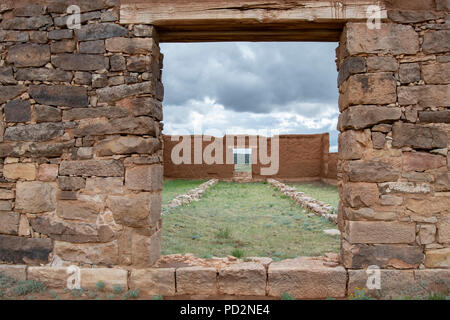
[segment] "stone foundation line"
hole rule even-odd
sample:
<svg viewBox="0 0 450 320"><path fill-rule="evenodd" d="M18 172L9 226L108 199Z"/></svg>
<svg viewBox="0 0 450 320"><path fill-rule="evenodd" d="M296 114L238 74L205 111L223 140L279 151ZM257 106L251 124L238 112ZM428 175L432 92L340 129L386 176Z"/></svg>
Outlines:
<svg viewBox="0 0 450 320"><path fill-rule="evenodd" d="M315 199L309 196L302 192L297 191L295 188L286 185L276 180L272 179L267 179L267 182L271 185L275 187L282 193L290 197L294 202L298 204L302 207L314 213L315 215L323 217L336 224L337 224L337 214L333 214L333 208L329 205Z"/></svg>
<svg viewBox="0 0 450 320"><path fill-rule="evenodd" d="M168 206L171 208L175 208L182 205L191 203L195 201L199 201L200 199L203 195L206 190L215 185L218 183L218 179L210 179L210 180L193 189L189 190L187 193L179 195L172 200L169 204Z"/></svg>

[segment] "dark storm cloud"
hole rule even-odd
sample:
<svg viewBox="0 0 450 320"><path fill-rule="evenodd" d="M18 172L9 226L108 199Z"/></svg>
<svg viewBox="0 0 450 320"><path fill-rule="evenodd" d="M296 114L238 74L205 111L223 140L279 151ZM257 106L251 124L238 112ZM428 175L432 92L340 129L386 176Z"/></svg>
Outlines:
<svg viewBox="0 0 450 320"><path fill-rule="evenodd" d="M166 92L166 104L181 104L190 99L202 100L206 95L229 109L237 111L249 111L259 113L266 113L275 109L281 111L290 111L293 102L311 102L336 103L338 92L336 85L337 74L334 59L334 50L337 44L332 43L200 43L198 44L162 44L162 51L165 55L163 76ZM308 110L312 115L315 110Z"/></svg>

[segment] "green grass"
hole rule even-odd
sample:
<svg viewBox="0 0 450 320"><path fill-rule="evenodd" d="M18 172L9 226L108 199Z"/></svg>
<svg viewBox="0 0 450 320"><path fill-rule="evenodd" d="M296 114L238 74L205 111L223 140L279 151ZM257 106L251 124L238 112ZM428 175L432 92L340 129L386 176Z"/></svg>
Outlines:
<svg viewBox="0 0 450 320"><path fill-rule="evenodd" d="M290 183L289 185L296 188L298 191L303 192L308 195L320 201L330 205L337 210L339 199L340 199L337 187L335 186L329 185L322 182L305 182L303 183Z"/></svg>
<svg viewBox="0 0 450 320"><path fill-rule="evenodd" d="M246 183L242 184L225 182L220 182L206 191L201 201L171 209L163 219L162 254L192 253L199 257L212 256L224 257L239 252L245 257L256 256L266 256L275 258L279 260L301 256L317 256L329 252L338 252L339 246L339 237L326 235L321 231L337 227L325 219L317 216L307 217L308 212L297 205L288 197L284 196L270 185L262 183ZM163 192L163 198L165 193L174 193L166 188Z"/></svg>
<svg viewBox="0 0 450 320"><path fill-rule="evenodd" d="M234 172L252 172L252 164L235 164L234 170L236 171Z"/></svg>
<svg viewBox="0 0 450 320"><path fill-rule="evenodd" d="M197 187L208 180L180 180L164 180L163 189L164 191L162 195L162 203L167 204L173 199L177 196Z"/></svg>

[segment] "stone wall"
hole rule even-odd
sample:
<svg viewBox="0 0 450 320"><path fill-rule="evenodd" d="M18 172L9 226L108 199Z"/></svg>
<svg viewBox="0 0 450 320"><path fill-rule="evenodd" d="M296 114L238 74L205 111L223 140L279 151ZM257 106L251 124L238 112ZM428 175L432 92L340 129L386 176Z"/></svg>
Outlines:
<svg viewBox="0 0 450 320"><path fill-rule="evenodd" d="M353 269L365 268L369 265L377 265L382 268L410 269L415 268L450 268L450 163L448 149L450 126L450 30L448 22L448 1L437 1L438 7L424 7L425 11L410 11L423 8L416 2L410 2L420 7L388 11L390 23L382 23L380 29L369 30L365 23L347 23L337 52L339 69L340 108L339 129L339 188L341 199L339 211L339 224L342 235L342 259L345 267Z"/></svg>
<svg viewBox="0 0 450 320"><path fill-rule="evenodd" d="M161 131L163 88L161 82L162 55L160 54L155 30L149 25L119 25L119 9L117 0L53 1L47 6L36 4L21 7L5 4L0 5L0 103L1 107L0 154L1 164L0 199L0 261L8 263L45 264L51 262L58 264L65 262L82 265L119 265L150 266L159 258L161 233L162 146ZM69 3L81 6L81 29L68 30L66 10Z"/></svg>
<svg viewBox="0 0 450 320"><path fill-rule="evenodd" d="M258 162L252 165L252 176L254 180L263 180L269 177L280 179L286 181L317 180L324 178L334 182L337 178L337 161L333 162L335 155L328 157L329 143L329 133L324 134L302 135L279 135L279 171L276 175L266 176L261 174L261 168L269 166L262 164L258 155ZM211 137L211 141L207 141L200 142L203 151L209 144L213 143L218 139L222 141L218 142L223 146L223 164L207 164L203 161L197 164L194 163L195 155L195 136L190 136L191 144L191 163L175 164L172 159L172 151L175 146L183 141L181 139L172 141L172 136L164 135L164 176L168 178L187 179L213 178L222 179L232 179L234 174L234 165L226 164L226 152L227 148L226 136L221 138ZM258 154L259 136L249 136L241 135L243 148L252 148L252 154ZM271 148L271 138L267 138L267 144L270 155ZM234 147L238 148L238 135L234 139ZM252 140L257 141L255 146L252 145ZM202 137L197 135L200 140L201 141Z"/></svg>

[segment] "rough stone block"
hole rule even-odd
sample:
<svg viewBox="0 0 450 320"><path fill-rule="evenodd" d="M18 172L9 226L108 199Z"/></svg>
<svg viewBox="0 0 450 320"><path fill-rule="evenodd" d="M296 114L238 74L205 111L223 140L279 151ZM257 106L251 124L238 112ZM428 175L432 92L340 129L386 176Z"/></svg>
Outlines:
<svg viewBox="0 0 450 320"><path fill-rule="evenodd" d="M120 177L124 175L124 170L123 166L121 162L117 160L84 160L82 161L62 161L60 165L59 174L61 175L88 176L111 177Z"/></svg>
<svg viewBox="0 0 450 320"><path fill-rule="evenodd" d="M47 182L56 181L58 173L58 165L56 164L41 164L38 171L37 178L39 181L43 181Z"/></svg>
<svg viewBox="0 0 450 320"><path fill-rule="evenodd" d="M80 42L79 47L80 45L80 53L85 54L102 54L106 52L105 47L104 41L102 40L95 40L97 41L92 41Z"/></svg>
<svg viewBox="0 0 450 320"><path fill-rule="evenodd" d="M398 122L393 125L393 138L392 145L395 147L403 147L408 146L413 148L426 149L433 149L446 148L448 143L448 138L446 132L434 127L429 127L422 125L411 124Z"/></svg>
<svg viewBox="0 0 450 320"><path fill-rule="evenodd" d="M112 38L117 37L125 36L128 34L128 30L125 28L116 24L110 23L103 23L101 24L89 24L84 26L83 25L81 29L75 30L75 34L76 38L80 41L99 40Z"/></svg>
<svg viewBox="0 0 450 320"><path fill-rule="evenodd" d="M428 170L435 169L446 166L446 157L439 155L435 155L427 153L421 152L404 152L403 155L403 170L408 171L424 171Z"/></svg>
<svg viewBox="0 0 450 320"><path fill-rule="evenodd" d="M266 268L261 264L250 262L234 264L219 270L218 286L219 294L241 295L265 296L266 292Z"/></svg>
<svg viewBox="0 0 450 320"><path fill-rule="evenodd" d="M33 99L35 99L38 103L46 105L60 106L75 107L84 107L88 105L87 89L83 87L56 85L49 86L43 85L32 85L29 89L29 93Z"/></svg>
<svg viewBox="0 0 450 320"><path fill-rule="evenodd" d="M135 190L154 191L162 189L163 171L162 166L158 165L151 166L138 166L131 168L127 168L125 178L125 184L127 188L131 190Z"/></svg>
<svg viewBox="0 0 450 320"><path fill-rule="evenodd" d="M394 72L398 70L398 65L397 60L393 57L389 57L371 56L367 58L367 67L369 72Z"/></svg>
<svg viewBox="0 0 450 320"><path fill-rule="evenodd" d="M378 188L376 183L348 183L344 184L342 193L344 202L354 208L367 207L371 207L379 202L379 193Z"/></svg>
<svg viewBox="0 0 450 320"><path fill-rule="evenodd" d="M357 269L366 268L371 265L376 265L382 268L392 268L403 269L418 268L421 263L423 263L424 255L422 247L417 246L390 244L377 244L373 245L365 244L351 244L344 240L342 241L342 251L343 263L346 268Z"/></svg>
<svg viewBox="0 0 450 320"><path fill-rule="evenodd" d="M0 104L2 104L10 100L15 98L27 90L27 87L23 85L11 85L9 86L0 86Z"/></svg>
<svg viewBox="0 0 450 320"><path fill-rule="evenodd" d="M1 24L1 28L4 29L9 30L13 29L18 30L37 30L43 27L48 27L54 24L50 16L37 16L35 17L16 17L8 19L4 19Z"/></svg>
<svg viewBox="0 0 450 320"><path fill-rule="evenodd" d="M123 194L123 184L124 186L123 178L108 177L106 178L87 178L85 192L93 193L98 194L106 194L110 195L117 194Z"/></svg>
<svg viewBox="0 0 450 320"><path fill-rule="evenodd" d="M344 31L346 39L346 46L347 50L350 55L373 53L374 54L381 53L397 55L402 54L416 54L419 50L419 39L418 35L411 26L407 25L382 23L380 29L368 30L366 23L347 23Z"/></svg>
<svg viewBox="0 0 450 320"><path fill-rule="evenodd" d="M74 201L68 200L59 200L57 206L56 214L60 217L64 219L71 220L75 220L95 224L98 216L102 208L100 204L93 201L88 201L78 200Z"/></svg>
<svg viewBox="0 0 450 320"><path fill-rule="evenodd" d="M156 49L156 45L154 39L134 38L114 37L116 38L110 38L106 39L106 49L110 52L118 52L132 54L144 54L155 53Z"/></svg>
<svg viewBox="0 0 450 320"><path fill-rule="evenodd" d="M401 64L399 70L399 76L401 83L411 83L419 81L421 79L420 68L419 64L417 63L404 63L406 64Z"/></svg>
<svg viewBox="0 0 450 320"><path fill-rule="evenodd" d="M67 280L69 277L66 267L49 267L46 266L42 267L29 267L27 271L27 280L33 280L41 282L47 285L48 287L61 289L67 287Z"/></svg>
<svg viewBox="0 0 450 320"><path fill-rule="evenodd" d="M109 59L101 55L83 54L63 54L61 55L53 56L51 60L53 65L63 70L84 71L89 71L100 70L109 68Z"/></svg>
<svg viewBox="0 0 450 320"><path fill-rule="evenodd" d="M124 136L101 141L94 146L94 151L99 157L105 156L109 156L117 154L151 154L155 152L159 149L160 145L159 140L155 138L144 138L133 136Z"/></svg>
<svg viewBox="0 0 450 320"><path fill-rule="evenodd" d="M348 130L343 132L339 135L338 141L339 147L339 151L338 158L345 160L357 160L361 158L364 150L370 146L370 140L367 134L363 131Z"/></svg>
<svg viewBox="0 0 450 320"><path fill-rule="evenodd" d="M31 120L31 106L29 101L23 100L14 100L7 103L4 109L4 111L6 122L27 122Z"/></svg>
<svg viewBox="0 0 450 320"><path fill-rule="evenodd" d="M0 234L2 234L17 235L18 233L20 214L13 212L0 211Z"/></svg>
<svg viewBox="0 0 450 320"><path fill-rule="evenodd" d="M450 248L442 248L444 249L427 250L425 253L425 266L431 268L450 268Z"/></svg>
<svg viewBox="0 0 450 320"><path fill-rule="evenodd" d="M43 66L50 61L50 49L48 45L30 44L20 44L18 45L12 46L9 50L6 60L9 63L14 64L15 67L39 67Z"/></svg>
<svg viewBox="0 0 450 320"><path fill-rule="evenodd" d="M17 280L22 281L26 280L26 265L12 265L0 264L0 273Z"/></svg>
<svg viewBox="0 0 450 320"><path fill-rule="evenodd" d="M346 82L340 87L341 94L339 98L339 107L342 112L345 109L350 105L369 105L374 104L379 105L395 103L397 99L396 86L396 82L392 73L369 73L367 74L358 74L350 76Z"/></svg>
<svg viewBox="0 0 450 320"><path fill-rule="evenodd" d="M97 94L99 98L99 102L111 102L119 100L127 97L140 95L141 94L146 94L155 93L155 89L150 81L140 83L128 85L123 85L107 88L98 89Z"/></svg>
<svg viewBox="0 0 450 320"><path fill-rule="evenodd" d="M357 160L355 161L351 161L345 165L344 165L343 169L344 173L348 175L349 180L353 182L379 182L396 181L399 177L399 172L389 164L384 162L379 161L367 160Z"/></svg>
<svg viewBox="0 0 450 320"><path fill-rule="evenodd" d="M25 142L23 141L33 142L48 141L60 136L64 134L64 123L41 123L39 124L33 124L21 126L8 127L5 131L4 138L6 140L12 141L16 141Z"/></svg>
<svg viewBox="0 0 450 320"><path fill-rule="evenodd" d="M112 266L118 264L118 248L117 241L113 241L108 243L98 243L94 245L90 243L72 243L59 241L55 241L55 252L61 259L72 262L92 264L97 265L105 265Z"/></svg>
<svg viewBox="0 0 450 320"><path fill-rule="evenodd" d="M114 216L115 221L120 224L132 227L156 227L160 219L161 203L161 194L141 193L122 196L109 196L106 203L112 212Z"/></svg>
<svg viewBox="0 0 450 320"><path fill-rule="evenodd" d="M450 85L424 85L422 86L402 86L398 88L398 103L405 106L410 105L419 105L422 107L427 107L446 106L450 105L450 100L449 96L450 89Z"/></svg>
<svg viewBox="0 0 450 320"><path fill-rule="evenodd" d="M400 119L402 113L400 108L394 107L383 107L371 105L366 105L364 106L353 106L348 108L342 113L339 118L338 128L342 131L346 129L363 129L384 122L392 122Z"/></svg>
<svg viewBox="0 0 450 320"><path fill-rule="evenodd" d="M194 267L185 267L176 269L176 274L177 294L182 295L213 295L217 294L217 269L210 267L203 267L198 266Z"/></svg>
<svg viewBox="0 0 450 320"><path fill-rule="evenodd" d="M81 283L81 287L85 289L91 290L95 290L96 286L99 281L103 281L105 284L105 289L112 291L115 286L120 286L124 291L128 291L128 271L123 269L115 268L83 268L80 273Z"/></svg>
<svg viewBox="0 0 450 320"><path fill-rule="evenodd" d="M446 244L450 243L450 214L448 213L446 214L441 214L441 215L438 219L437 227L438 231L438 234L437 239L439 243ZM450 202L450 201L446 201L449 202Z"/></svg>
<svg viewBox="0 0 450 320"><path fill-rule="evenodd" d="M334 267L325 266L322 261L304 257L273 263L269 265L268 276L268 295L274 297L280 297L285 291L297 299L323 299L329 297L345 297L346 291L347 272L342 266Z"/></svg>
<svg viewBox="0 0 450 320"><path fill-rule="evenodd" d="M76 47L76 43L74 40L70 39L67 39L63 40L50 43L50 52L53 54L69 53L73 53L75 51Z"/></svg>
<svg viewBox="0 0 450 320"><path fill-rule="evenodd" d="M5 178L14 180L18 179L29 180L27 181L32 181L36 179L36 172L37 174L36 165L33 163L13 163L11 164L5 164L3 168L3 174Z"/></svg>
<svg viewBox="0 0 450 320"><path fill-rule="evenodd" d="M430 64L422 65L422 77L426 84L450 84L450 62L446 63L436 64Z"/></svg>
<svg viewBox="0 0 450 320"><path fill-rule="evenodd" d="M34 105L32 119L38 123L47 122L60 122L61 120L61 114L62 114L61 110L55 107L40 105Z"/></svg>
<svg viewBox="0 0 450 320"><path fill-rule="evenodd" d="M419 118L420 122L429 123L450 123L450 110L444 110L440 111L425 111L419 112Z"/></svg>
<svg viewBox="0 0 450 320"><path fill-rule="evenodd" d="M84 188L86 183L86 179L79 177L71 177L61 176L59 177L58 178L58 184L60 189L66 191L76 191Z"/></svg>
<svg viewBox="0 0 450 320"><path fill-rule="evenodd" d="M38 213L47 212L55 210L56 196L56 188L57 188L55 183L45 182L34 181L30 182L17 182L16 187L16 200L15 209L27 213Z"/></svg>
<svg viewBox="0 0 450 320"><path fill-rule="evenodd" d="M153 268L151 269L134 269L131 271L130 282L130 289L138 289L144 294L150 296L158 295L169 296L175 296L175 268Z"/></svg>
<svg viewBox="0 0 450 320"><path fill-rule="evenodd" d="M53 250L53 244L50 239L34 238L29 238L6 235L0 235L0 261L8 263L34 265L49 262L49 255Z"/></svg>
<svg viewBox="0 0 450 320"><path fill-rule="evenodd" d="M104 135L123 134L146 135L158 136L159 132L159 126L151 117L129 117L128 118L112 119L111 120L105 119L100 119L93 121L89 121L81 122L78 127L73 130L74 136L97 136Z"/></svg>
<svg viewBox="0 0 450 320"><path fill-rule="evenodd" d="M346 239L351 243L382 244L391 244L414 243L416 238L415 223L404 222L360 221L348 221L346 225Z"/></svg>
<svg viewBox="0 0 450 320"><path fill-rule="evenodd" d="M442 30L434 31L432 30L425 33L423 42L422 46L425 53L435 53L446 52L450 51L450 30Z"/></svg>
<svg viewBox="0 0 450 320"><path fill-rule="evenodd" d="M25 80L34 81L50 81L67 82L71 82L73 77L71 72L67 72L65 71L52 69L42 68L31 68L27 69L18 69L16 76L17 80L27 81Z"/></svg>

